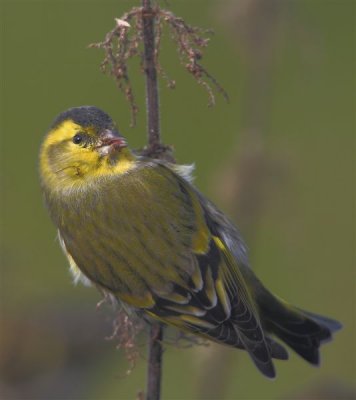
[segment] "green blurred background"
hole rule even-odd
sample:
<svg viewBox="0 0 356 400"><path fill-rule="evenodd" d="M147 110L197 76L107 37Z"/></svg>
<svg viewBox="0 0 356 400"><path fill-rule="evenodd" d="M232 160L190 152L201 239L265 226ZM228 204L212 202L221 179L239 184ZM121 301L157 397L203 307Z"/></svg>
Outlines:
<svg viewBox="0 0 356 400"><path fill-rule="evenodd" d="M215 35L204 55L204 64L230 94L230 105L218 95L216 107L208 109L206 93L180 65L174 46L167 36L163 42L161 61L169 76L177 81L176 90L170 90L161 82L161 122L164 141L175 146L178 162L196 164L196 185L237 221L249 245L251 264L265 284L276 293L301 307L339 319L345 325L333 343L322 348L322 368L312 368L293 353L288 362L276 362L278 373L276 381L267 380L259 374L245 353L214 345L184 349L168 346L164 356L163 399L355 399L355 289L354 216L355 58L355 2L351 0L243 0L237 1L189 0L170 0L161 4L194 25L214 29ZM144 82L136 61L131 64L131 78L141 111L136 128L130 128L129 108L113 81L98 70L103 51L86 47L90 43L100 41L114 25L114 20L140 1L136 0L16 1L1 2L1 299L0 326L1 338L1 399L133 399L145 385L145 347L139 347L143 355L131 375L124 377L128 364L123 354L115 349L115 342L104 340L112 332L110 308L94 309L101 296L94 290L72 285L65 259L56 240L56 234L43 205L37 175L37 156L42 137L56 115L70 106L94 104L111 114L133 147L144 146L145 139Z"/></svg>

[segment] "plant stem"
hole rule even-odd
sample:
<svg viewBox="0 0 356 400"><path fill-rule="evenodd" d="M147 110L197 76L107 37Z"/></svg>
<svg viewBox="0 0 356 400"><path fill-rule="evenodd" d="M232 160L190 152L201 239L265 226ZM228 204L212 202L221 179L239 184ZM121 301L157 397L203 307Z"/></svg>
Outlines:
<svg viewBox="0 0 356 400"><path fill-rule="evenodd" d="M143 35L144 47L144 67L146 79L146 93L147 123L148 144L149 148L153 150L160 145L160 130L159 107L159 99L158 88L157 73L155 59L155 35L154 24L155 18L154 11L151 6L151 0L142 0Z"/></svg>
<svg viewBox="0 0 356 400"><path fill-rule="evenodd" d="M150 330L149 345L148 364L147 382L146 393L146 400L160 400L161 385L162 365L162 355L163 351L161 342L163 338L163 327L158 323L152 323Z"/></svg>
<svg viewBox="0 0 356 400"><path fill-rule="evenodd" d="M155 17L152 9L150 0L142 0L143 37L144 45L144 68L146 80L146 93L147 125L148 148L153 151L160 146L159 101L157 75L155 56L155 36L154 23ZM163 338L163 328L160 323L153 322L150 329L150 335L148 345L148 364L147 377L146 400L160 400L162 367L162 355L163 351L161 342Z"/></svg>

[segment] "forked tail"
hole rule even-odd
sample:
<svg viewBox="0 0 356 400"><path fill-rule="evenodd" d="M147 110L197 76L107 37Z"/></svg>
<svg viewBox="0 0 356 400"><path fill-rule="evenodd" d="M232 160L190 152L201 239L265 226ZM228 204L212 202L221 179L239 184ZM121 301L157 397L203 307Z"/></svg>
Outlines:
<svg viewBox="0 0 356 400"><path fill-rule="evenodd" d="M266 330L277 336L308 362L314 365L318 365L320 361L319 350L320 345L332 339L332 333L342 328L342 325L335 320L309 312L299 309L279 299L265 289L258 295L258 303Z"/></svg>

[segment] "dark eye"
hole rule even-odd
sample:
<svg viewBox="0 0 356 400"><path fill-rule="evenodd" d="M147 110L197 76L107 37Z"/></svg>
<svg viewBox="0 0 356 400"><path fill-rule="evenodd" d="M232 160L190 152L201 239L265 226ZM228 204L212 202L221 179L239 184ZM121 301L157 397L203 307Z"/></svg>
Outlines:
<svg viewBox="0 0 356 400"><path fill-rule="evenodd" d="M84 138L83 134L76 134L72 139L73 143L76 144L81 144L83 142Z"/></svg>

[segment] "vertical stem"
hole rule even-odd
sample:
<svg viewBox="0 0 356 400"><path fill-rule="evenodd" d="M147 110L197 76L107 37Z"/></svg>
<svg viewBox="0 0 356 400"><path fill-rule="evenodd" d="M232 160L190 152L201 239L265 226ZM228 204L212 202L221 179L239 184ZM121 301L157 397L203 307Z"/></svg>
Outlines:
<svg viewBox="0 0 356 400"><path fill-rule="evenodd" d="M153 149L160 144L160 130L159 107L159 100L157 76L157 72L155 62L155 31L154 26L155 18L154 11L151 6L151 0L142 0L143 35L144 47L144 65L146 80L146 97L147 119L148 147Z"/></svg>
<svg viewBox="0 0 356 400"><path fill-rule="evenodd" d="M161 387L162 361L162 355L163 351L161 342L163 338L163 329L160 323L152 323L150 330L149 346L148 363L148 368L146 394L146 400L159 400L160 398Z"/></svg>
<svg viewBox="0 0 356 400"><path fill-rule="evenodd" d="M160 145L159 102L157 75L155 60L155 32L154 27L155 17L154 12L151 6L151 0L142 0L143 37L144 45L144 65L146 81L146 97L148 148L152 151ZM146 395L146 400L160 400L162 365L162 349L163 329L161 324L153 322L151 326L150 331L150 335L148 345L148 365Z"/></svg>

